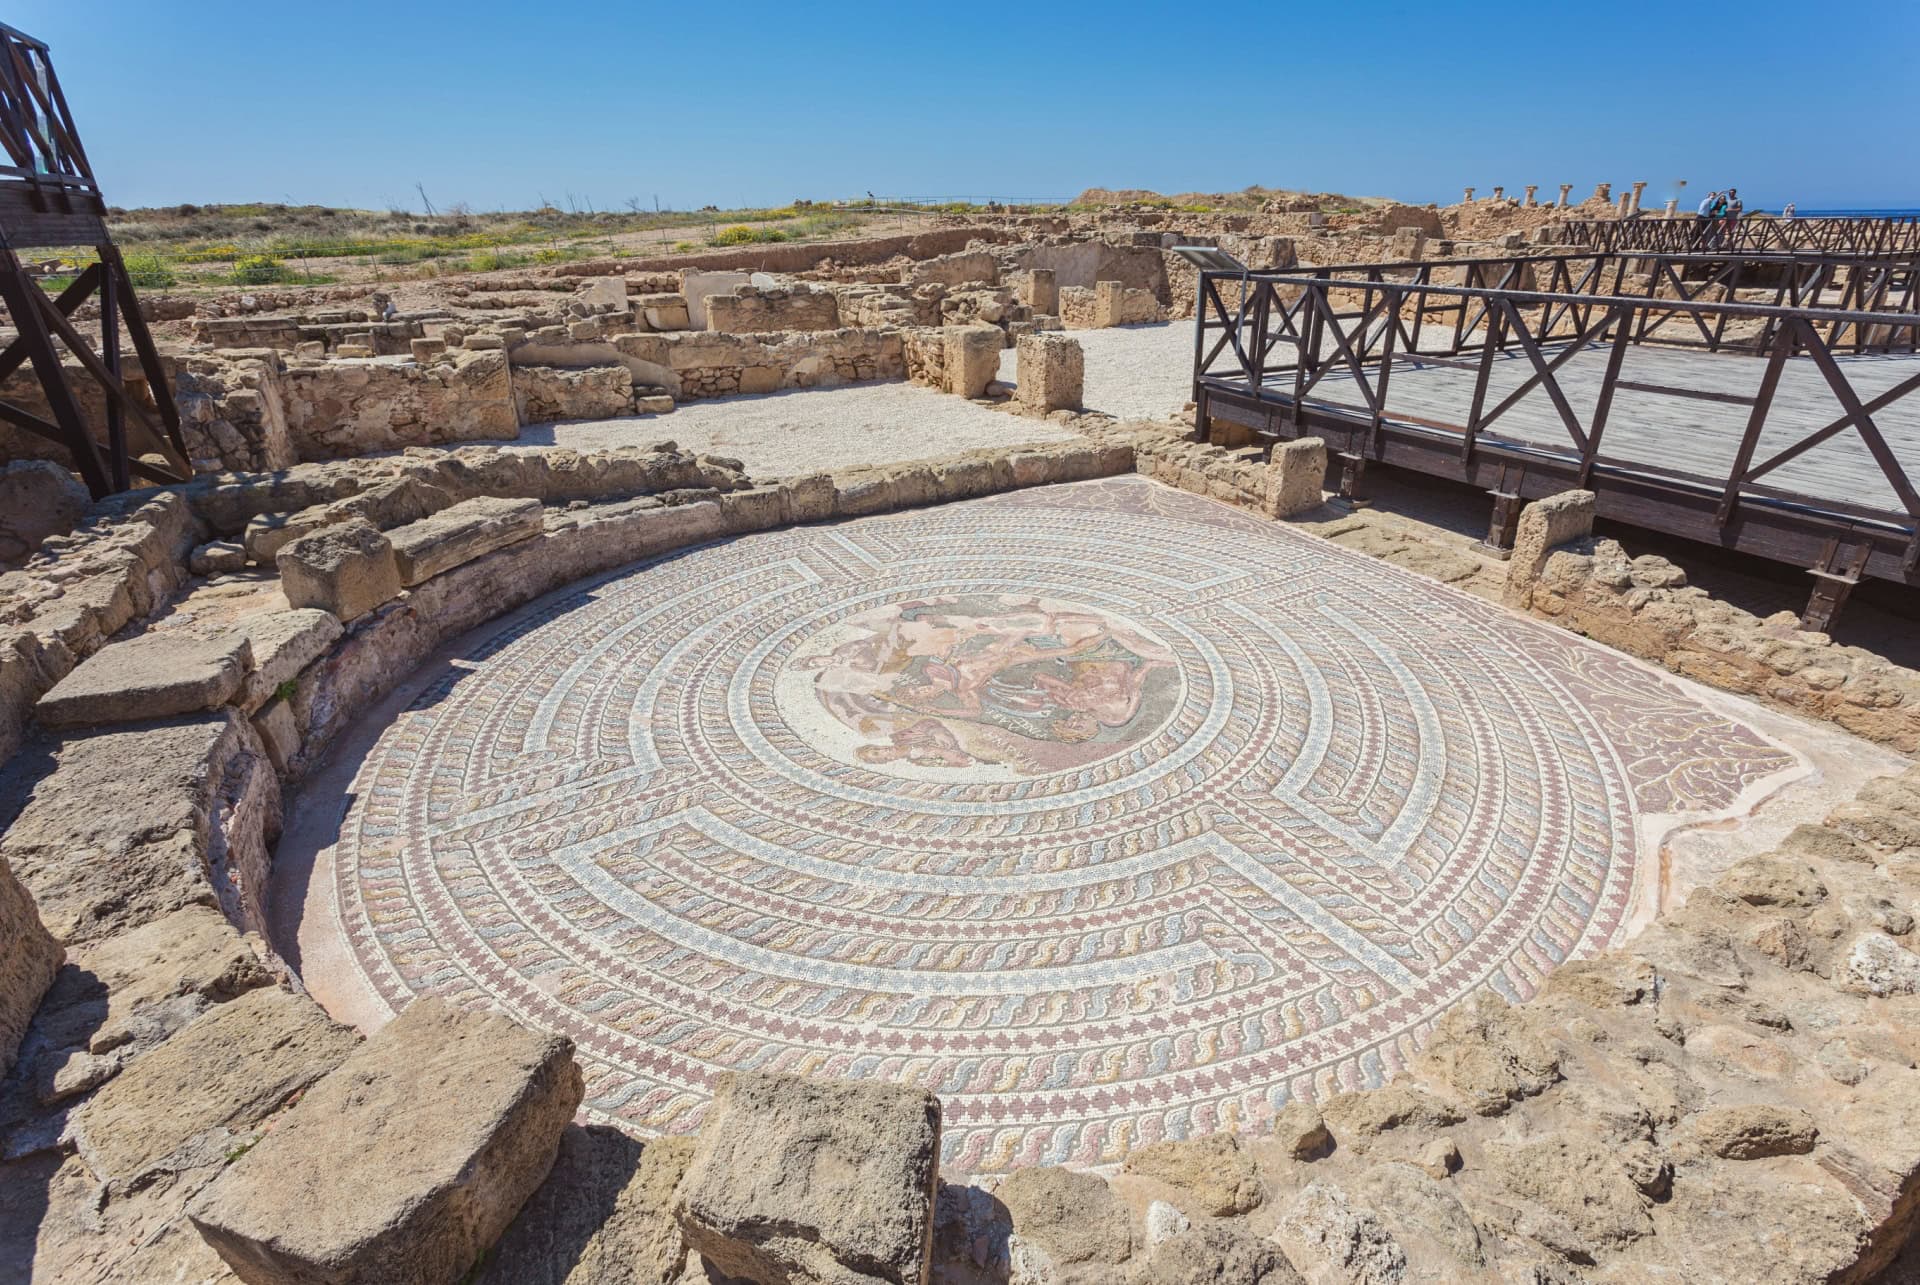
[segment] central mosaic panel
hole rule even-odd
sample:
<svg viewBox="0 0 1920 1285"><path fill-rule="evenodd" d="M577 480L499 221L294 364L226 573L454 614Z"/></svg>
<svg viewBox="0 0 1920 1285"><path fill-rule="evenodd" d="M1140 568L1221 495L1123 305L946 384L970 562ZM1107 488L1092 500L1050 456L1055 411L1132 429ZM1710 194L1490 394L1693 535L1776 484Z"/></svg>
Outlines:
<svg viewBox="0 0 1920 1285"><path fill-rule="evenodd" d="M364 764L333 860L336 911L366 980L392 1008L423 992L495 1004L578 1043L593 1114L650 1132L695 1128L718 1070L765 1069L913 1081L945 1099L945 1165L981 1173L1041 1162L1106 1162L1154 1138L1259 1125L1290 1098L1382 1083L1404 1063L1435 1016L1479 987L1522 999L1556 963L1614 941L1633 898L1642 818L1719 811L1794 758L1627 659L1360 556L1138 478L1036 490L929 510L753 536L667 558L506 621L474 666L447 670L383 736Z"/></svg>

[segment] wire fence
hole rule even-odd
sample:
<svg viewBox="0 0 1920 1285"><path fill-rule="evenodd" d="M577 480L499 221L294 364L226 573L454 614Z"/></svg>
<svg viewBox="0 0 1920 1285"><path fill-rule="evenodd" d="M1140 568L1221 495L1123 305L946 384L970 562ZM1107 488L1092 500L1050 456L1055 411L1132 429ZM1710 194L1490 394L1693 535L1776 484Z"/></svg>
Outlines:
<svg viewBox="0 0 1920 1285"><path fill-rule="evenodd" d="M474 216L407 216L430 230L407 235L293 235L282 233L218 236L171 244L138 235L145 230L135 224L116 231L129 271L138 289L164 289L184 284L267 285L323 285L342 280L478 272L557 264L597 257L670 254L765 243L827 239L854 229L907 232L926 227L944 214L1058 208L1065 198L956 196L936 198L870 197L804 203L765 209L633 212L570 216L551 209L535 211L524 221L462 231ZM75 249L29 265L47 288L62 288L95 259L91 250Z"/></svg>

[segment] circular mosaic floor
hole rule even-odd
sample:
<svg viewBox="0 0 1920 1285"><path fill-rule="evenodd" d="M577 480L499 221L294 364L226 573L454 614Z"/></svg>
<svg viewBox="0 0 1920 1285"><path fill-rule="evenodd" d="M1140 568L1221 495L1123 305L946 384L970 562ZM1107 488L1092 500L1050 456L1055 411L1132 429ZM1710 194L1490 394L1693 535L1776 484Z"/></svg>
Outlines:
<svg viewBox="0 0 1920 1285"><path fill-rule="evenodd" d="M425 991L493 1003L578 1042L593 1113L646 1131L694 1128L716 1071L746 1067L913 1081L945 1099L945 1163L980 1173L1033 1162L1110 1161L1144 1140L1258 1123L1289 1099L1390 1078L1434 1016L1479 986L1522 998L1555 963L1610 942L1631 905L1642 817L1719 810L1793 758L1627 659L1339 548L1139 479L1124 478L760 536L682 553L505 620L477 662L447 671L382 736L362 767L332 863L337 916L365 979L390 1007Z"/></svg>

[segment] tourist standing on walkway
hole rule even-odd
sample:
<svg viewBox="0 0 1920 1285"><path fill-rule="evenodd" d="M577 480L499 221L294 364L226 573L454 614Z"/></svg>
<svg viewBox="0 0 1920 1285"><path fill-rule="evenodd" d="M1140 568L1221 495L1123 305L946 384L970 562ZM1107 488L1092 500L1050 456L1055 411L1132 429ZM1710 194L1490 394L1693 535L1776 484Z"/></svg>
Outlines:
<svg viewBox="0 0 1920 1285"><path fill-rule="evenodd" d="M1715 222L1721 209L1722 195L1719 191L1711 191L1698 203L1694 239L1697 244L1704 245L1710 241Z"/></svg>

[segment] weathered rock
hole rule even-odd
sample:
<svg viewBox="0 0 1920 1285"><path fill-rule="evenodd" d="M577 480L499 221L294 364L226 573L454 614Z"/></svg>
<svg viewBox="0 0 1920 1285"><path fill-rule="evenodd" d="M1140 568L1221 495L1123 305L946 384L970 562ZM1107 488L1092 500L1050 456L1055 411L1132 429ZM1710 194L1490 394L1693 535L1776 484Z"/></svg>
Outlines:
<svg viewBox="0 0 1920 1285"><path fill-rule="evenodd" d="M944 375L944 390L972 399L983 397L996 376L1005 336L996 326L949 326L944 333L945 370Z"/></svg>
<svg viewBox="0 0 1920 1285"><path fill-rule="evenodd" d="M458 1279L500 1235L551 1169L563 1130L584 1096L570 1041L529 1030L498 1014L461 1011L435 999L417 999L307 1093L260 1142L189 1206L189 1217L239 1277L250 1282L440 1282Z"/></svg>
<svg viewBox="0 0 1920 1285"><path fill-rule="evenodd" d="M333 1023L313 1000L275 988L259 988L211 1009L105 1085L80 1111L73 1131L81 1154L98 1179L115 1192L135 1190L164 1173L222 1165L232 1150L247 1145L260 1125L293 1095L339 1065L357 1042L352 1032Z"/></svg>
<svg viewBox="0 0 1920 1285"><path fill-rule="evenodd" d="M1406 1252L1371 1211L1354 1205L1343 1190L1327 1182L1315 1181L1302 1190L1282 1216L1278 1232L1293 1263L1309 1263L1330 1269L1331 1278L1363 1285L1392 1285L1405 1277L1407 1266Z"/></svg>
<svg viewBox="0 0 1920 1285"><path fill-rule="evenodd" d="M1846 861L1871 863L1874 859L1871 850L1850 836L1825 826L1803 824L1795 827L1781 843L1781 852L1815 861Z"/></svg>
<svg viewBox="0 0 1920 1285"><path fill-rule="evenodd" d="M253 662L247 635L230 629L206 637L181 630L152 632L103 647L54 686L35 706L35 715L45 726L66 728L148 720L218 708L234 698Z"/></svg>
<svg viewBox="0 0 1920 1285"><path fill-rule="evenodd" d="M411 586L500 548L541 535L543 510L539 501L481 497L461 502L432 516L388 532L402 585Z"/></svg>
<svg viewBox="0 0 1920 1285"><path fill-rule="evenodd" d="M1651 1234L1654 1229L1641 1192L1624 1170L1617 1156L1587 1135L1555 1135L1527 1143L1490 1143L1485 1150L1488 1164L1511 1192L1535 1203L1560 1223L1566 1234L1554 1248L1589 1257L1603 1249L1616 1249Z"/></svg>
<svg viewBox="0 0 1920 1285"><path fill-rule="evenodd" d="M1551 1045L1536 1032L1523 1015L1492 994L1481 992L1443 1016L1436 1024L1421 1066L1452 1088L1469 1110L1479 1115L1495 1115L1507 1110L1512 1103L1541 1092L1560 1079L1559 1058Z"/></svg>
<svg viewBox="0 0 1920 1285"><path fill-rule="evenodd" d="M691 1159L693 1139L667 1136L643 1143L607 1126L567 1126L549 1178L528 1201L491 1254L474 1285L667 1285L679 1279L688 1255L682 1232L672 1213L673 1194Z"/></svg>
<svg viewBox="0 0 1920 1285"><path fill-rule="evenodd" d="M1841 980L1847 988L1859 993L1880 997L1920 993L1920 955L1907 949L1883 933L1867 933L1856 938L1846 952Z"/></svg>
<svg viewBox="0 0 1920 1285"><path fill-rule="evenodd" d="M1920 846L1920 818L1894 809L1869 803L1849 802L1841 805L1828 815L1825 822L1827 826L1871 846L1888 849Z"/></svg>
<svg viewBox="0 0 1920 1285"><path fill-rule="evenodd" d="M689 1244L720 1271L755 1280L827 1285L869 1281L916 1285L928 1280L940 1125L939 1100L923 1091L897 1085L837 1082L782 1075L737 1073L721 1076L674 1207Z"/></svg>
<svg viewBox="0 0 1920 1285"><path fill-rule="evenodd" d="M1691 1143L1710 1155L1733 1160L1749 1160L1781 1155L1803 1154L1813 1150L1819 1131L1806 1112L1762 1104L1711 1108L1688 1118L1686 1132Z"/></svg>
<svg viewBox="0 0 1920 1285"><path fill-rule="evenodd" d="M1721 890L1750 905L1789 908L1810 908L1826 898L1827 889L1813 869L1804 862L1768 856L1754 856L1738 862L1721 875L1716 884Z"/></svg>
<svg viewBox="0 0 1920 1285"><path fill-rule="evenodd" d="M1321 1111L1336 1140L1342 1145L1364 1150L1380 1134L1403 1128L1439 1128L1460 1122L1463 1117L1458 1110L1429 1093L1395 1082L1377 1090L1336 1094L1321 1105Z"/></svg>
<svg viewBox="0 0 1920 1285"><path fill-rule="evenodd" d="M64 947L44 928L34 903L0 855L0 1079L12 1067L28 1025L65 959Z"/></svg>
<svg viewBox="0 0 1920 1285"><path fill-rule="evenodd" d="M280 788L257 737L245 720L230 712L69 737L55 749L53 767L16 760L16 773L39 772L26 805L0 837L0 853L33 895L49 931L71 946L128 930L191 904L226 907L234 919L258 927L272 842L280 828Z"/></svg>
<svg viewBox="0 0 1920 1285"><path fill-rule="evenodd" d="M301 537L283 547L275 557L286 597L293 607L316 607L329 612L343 622L350 622L399 595L402 586L391 543L379 530L365 520L356 518Z"/></svg>
<svg viewBox="0 0 1920 1285"><path fill-rule="evenodd" d="M86 487L66 468L50 460L15 459L0 467L0 571L20 563L36 550L46 537L71 531L87 509L90 499Z"/></svg>
<svg viewBox="0 0 1920 1285"><path fill-rule="evenodd" d="M1155 1200L1150 1202L1144 1216L1145 1246L1151 1250L1191 1228L1191 1220L1176 1207L1164 1201Z"/></svg>
<svg viewBox="0 0 1920 1285"><path fill-rule="evenodd" d="M1077 409L1082 403L1084 376L1084 356L1079 342L1065 335L1042 332L1020 336L1017 342L1017 388L1019 401L1029 409L1043 413L1059 409Z"/></svg>
<svg viewBox="0 0 1920 1285"><path fill-rule="evenodd" d="M316 608L304 608L281 612L266 612L246 617L237 625L250 642L255 669L247 676L238 704L250 711L259 709L281 686L294 680L308 665L323 656L344 631L340 621L331 614Z"/></svg>
<svg viewBox="0 0 1920 1285"><path fill-rule="evenodd" d="M245 570L248 561L246 550L240 543L233 541L213 541L196 548L190 557L189 568L195 576L209 576L238 573Z"/></svg>
<svg viewBox="0 0 1920 1285"><path fill-rule="evenodd" d="M1354 1194L1363 1199L1406 1254L1420 1277L1436 1279L1467 1276L1485 1266L1479 1231L1445 1176L1458 1166L1459 1156L1455 1149L1449 1165L1446 1161L1421 1167L1392 1161L1367 1170L1353 1183ZM1449 1141L1439 1140L1435 1145L1453 1146Z"/></svg>
<svg viewBox="0 0 1920 1285"><path fill-rule="evenodd" d="M1261 493L1263 512L1277 520L1292 517L1319 507L1324 501L1323 487L1327 466L1327 453L1324 441L1316 437L1306 437L1276 445L1266 469Z"/></svg>
<svg viewBox="0 0 1920 1285"><path fill-rule="evenodd" d="M203 906L188 906L154 923L75 949L47 992L20 1051L23 1065L32 1071L41 1103L57 1103L95 1088L213 1006L275 981L275 973L221 914Z"/></svg>
<svg viewBox="0 0 1920 1285"><path fill-rule="evenodd" d="M1570 490L1526 504L1518 523L1503 596L1509 606L1525 609L1553 551L1560 546L1591 535L1595 513L1595 495L1590 491Z"/></svg>
<svg viewBox="0 0 1920 1285"><path fill-rule="evenodd" d="M1309 1101L1291 1101L1275 1117L1272 1134L1291 1158L1306 1161L1322 1158L1333 1149L1334 1141L1319 1110Z"/></svg>
<svg viewBox="0 0 1920 1285"><path fill-rule="evenodd" d="M1170 1140L1146 1145L1129 1153L1124 1171L1159 1180L1188 1194L1198 1212L1218 1217L1247 1213L1260 1205L1266 1195L1255 1165L1236 1134L1216 1133L1185 1140Z"/></svg>
<svg viewBox="0 0 1920 1285"><path fill-rule="evenodd" d="M935 1198L932 1267L932 1280L939 1285L976 1285L1005 1281L1011 1268L1010 1250L1011 1220L1005 1205L981 1187L939 1182Z"/></svg>
<svg viewBox="0 0 1920 1285"><path fill-rule="evenodd" d="M1058 1265L1123 1263L1132 1253L1132 1228L1127 1214L1103 1178L1053 1165L1015 1170L993 1192L1007 1207L1018 1235L1040 1247Z"/></svg>
<svg viewBox="0 0 1920 1285"><path fill-rule="evenodd" d="M1149 1261L1146 1278L1151 1285L1295 1285L1303 1279L1277 1246L1236 1225L1212 1223L1180 1233L1159 1246Z"/></svg>

